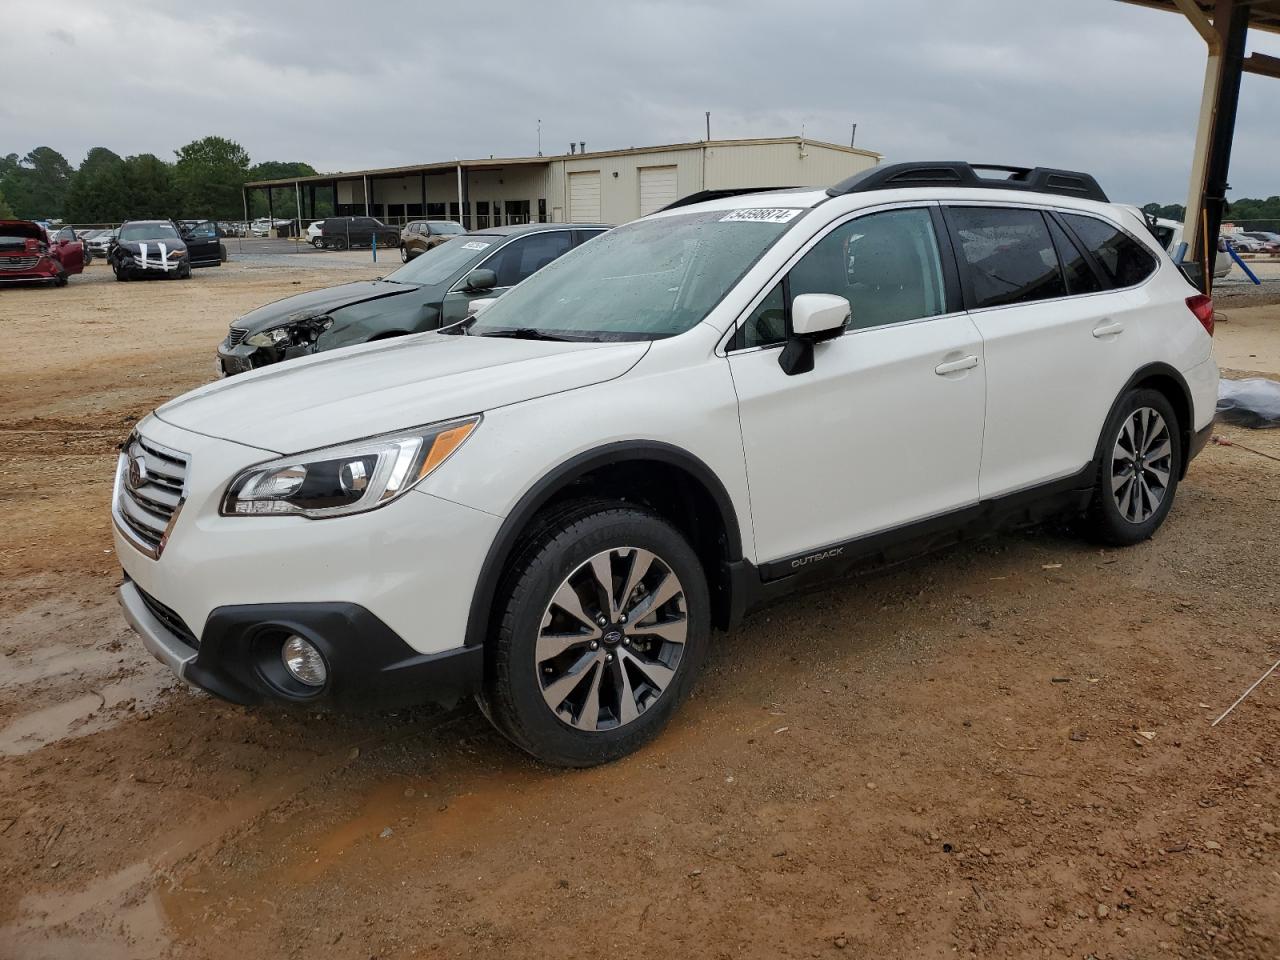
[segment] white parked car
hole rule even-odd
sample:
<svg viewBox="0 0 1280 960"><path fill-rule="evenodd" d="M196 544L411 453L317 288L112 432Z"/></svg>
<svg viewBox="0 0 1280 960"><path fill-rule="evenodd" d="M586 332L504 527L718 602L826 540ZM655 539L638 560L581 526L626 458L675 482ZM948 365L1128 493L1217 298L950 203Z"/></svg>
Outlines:
<svg viewBox="0 0 1280 960"><path fill-rule="evenodd" d="M323 246L323 219L311 222L306 229L306 238L309 243L318 249Z"/></svg>
<svg viewBox="0 0 1280 960"><path fill-rule="evenodd" d="M237 703L287 702L310 708L478 696L486 713L511 740L545 762L578 767L618 758L654 737L689 693L718 628L731 628L748 609L814 579L1057 514L1080 516L1091 535L1116 546L1148 539L1166 518L1187 465L1209 439L1219 375L1211 354L1212 302L1190 286L1137 216L1110 204L1090 176L1036 168L989 180L964 163L878 166L835 187L745 195L671 209L615 229L569 252L463 322L442 330L325 353L211 384L173 400L142 420L120 456L113 503L116 549L126 574L120 601L147 648L187 681Z"/></svg>

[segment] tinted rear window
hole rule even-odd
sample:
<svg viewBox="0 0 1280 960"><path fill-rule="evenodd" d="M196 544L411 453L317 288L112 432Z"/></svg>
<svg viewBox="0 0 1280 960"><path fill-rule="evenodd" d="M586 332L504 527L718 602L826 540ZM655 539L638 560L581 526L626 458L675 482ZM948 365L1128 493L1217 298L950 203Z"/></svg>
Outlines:
<svg viewBox="0 0 1280 960"><path fill-rule="evenodd" d="M1153 273L1157 264L1156 259L1145 246L1115 226L1093 217L1076 214L1064 214L1063 218L1080 239L1103 270L1114 287L1128 287L1140 283Z"/></svg>
<svg viewBox="0 0 1280 960"><path fill-rule="evenodd" d="M1037 210L1008 208L954 207L948 209L948 217L962 264L967 273L975 308L1009 305L1065 296L1066 286L1059 265L1058 257L1043 215Z"/></svg>

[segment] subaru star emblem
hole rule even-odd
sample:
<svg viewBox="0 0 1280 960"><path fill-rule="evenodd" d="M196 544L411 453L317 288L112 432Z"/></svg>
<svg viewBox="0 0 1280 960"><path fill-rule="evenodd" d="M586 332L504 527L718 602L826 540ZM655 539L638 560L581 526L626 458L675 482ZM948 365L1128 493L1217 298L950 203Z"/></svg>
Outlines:
<svg viewBox="0 0 1280 960"><path fill-rule="evenodd" d="M140 454L129 458L127 478L129 487L136 490L148 482L149 477L144 456Z"/></svg>

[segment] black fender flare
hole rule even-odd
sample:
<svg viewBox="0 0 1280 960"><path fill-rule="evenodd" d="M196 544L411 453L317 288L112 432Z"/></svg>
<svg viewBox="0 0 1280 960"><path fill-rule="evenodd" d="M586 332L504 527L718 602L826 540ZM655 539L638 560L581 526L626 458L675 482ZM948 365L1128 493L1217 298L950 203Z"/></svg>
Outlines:
<svg viewBox="0 0 1280 960"><path fill-rule="evenodd" d="M1195 432L1194 421L1194 404L1190 389L1182 373L1174 367L1166 363L1157 361L1147 364L1135 371L1118 392L1103 421L1098 429L1099 437L1093 461L1095 469L1101 464L1106 442L1102 432L1123 397L1140 383L1153 377L1165 377L1176 383L1181 393L1188 415L1187 422L1178 424L1183 456L1180 471L1179 480L1185 476L1189 461L1188 453L1192 436Z"/></svg>
<svg viewBox="0 0 1280 960"><path fill-rule="evenodd" d="M521 535L537 512L558 492L577 479L600 467L631 461L656 461L683 469L701 483L715 501L726 536L728 555L727 560L731 563L742 560L741 531L736 512L728 492L719 478L702 460L680 447L657 441L618 441L578 454L547 472L524 494L507 516L490 546L481 567L471 602L464 641L465 647L480 646L485 641L495 596L507 562Z"/></svg>

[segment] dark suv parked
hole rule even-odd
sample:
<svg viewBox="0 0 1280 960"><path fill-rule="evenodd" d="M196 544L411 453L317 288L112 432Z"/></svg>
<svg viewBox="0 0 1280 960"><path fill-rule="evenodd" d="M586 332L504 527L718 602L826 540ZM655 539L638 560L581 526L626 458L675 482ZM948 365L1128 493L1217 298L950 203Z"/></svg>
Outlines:
<svg viewBox="0 0 1280 960"><path fill-rule="evenodd" d="M218 350L219 367L225 376L295 357L390 337L433 330L465 319L473 299L495 297L568 251L610 228L596 224L538 224L504 227L456 237L421 254L385 278L352 283L296 295L265 305L236 320Z"/></svg>
<svg viewBox="0 0 1280 960"><path fill-rule="evenodd" d="M395 227L389 226L373 217L331 217L324 220L321 227L322 244L325 249L343 250L351 248L372 246L375 235L379 247L394 248L399 245L400 233Z"/></svg>

